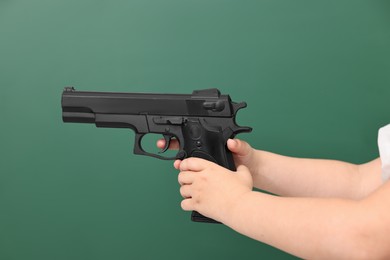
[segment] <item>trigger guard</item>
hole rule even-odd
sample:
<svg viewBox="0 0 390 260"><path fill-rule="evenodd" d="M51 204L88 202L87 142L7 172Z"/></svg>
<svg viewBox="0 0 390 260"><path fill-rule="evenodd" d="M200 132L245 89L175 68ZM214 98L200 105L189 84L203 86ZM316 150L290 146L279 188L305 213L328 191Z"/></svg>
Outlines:
<svg viewBox="0 0 390 260"><path fill-rule="evenodd" d="M160 155L147 152L143 149L141 144L142 138L147 134L141 134L137 133L135 136L134 154L143 155L152 157L164 160L172 160L181 159L181 160L187 157L187 153L184 150L180 149L176 155L175 157L165 157Z"/></svg>

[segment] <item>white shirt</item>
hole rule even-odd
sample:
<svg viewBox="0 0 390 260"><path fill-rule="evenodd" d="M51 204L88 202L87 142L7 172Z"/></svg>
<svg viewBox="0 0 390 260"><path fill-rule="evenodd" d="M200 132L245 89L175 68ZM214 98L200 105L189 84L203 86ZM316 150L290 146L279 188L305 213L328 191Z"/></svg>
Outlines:
<svg viewBox="0 0 390 260"><path fill-rule="evenodd" d="M390 124L387 125L379 129L378 136L378 142L379 152L382 164L382 177L383 181L386 181L390 179Z"/></svg>

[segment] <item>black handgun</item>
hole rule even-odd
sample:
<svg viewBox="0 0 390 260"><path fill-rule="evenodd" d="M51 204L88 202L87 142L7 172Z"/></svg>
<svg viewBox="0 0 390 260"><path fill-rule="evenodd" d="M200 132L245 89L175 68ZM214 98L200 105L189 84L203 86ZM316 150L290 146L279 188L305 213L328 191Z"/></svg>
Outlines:
<svg viewBox="0 0 390 260"><path fill-rule="evenodd" d="M237 103L231 101L229 95L222 95L218 89L209 89L193 91L192 95L186 94L166 94L95 92L76 91L73 87L66 87L62 94L62 117L64 122L85 123L94 123L97 127L120 128L132 128L135 132L134 153L169 160L182 159L190 157L198 157L211 161L231 170L236 170L232 155L226 145L227 140L242 132L252 132L252 127L241 127L236 124L235 117L238 110L247 106L245 102ZM144 136L150 133L161 134L166 142L161 152L165 152L169 147L172 138L176 138L179 143L179 149L175 157L166 157L148 152L143 149L141 143ZM215 220L205 217L194 210L191 217L193 221L200 222L219 223Z"/></svg>

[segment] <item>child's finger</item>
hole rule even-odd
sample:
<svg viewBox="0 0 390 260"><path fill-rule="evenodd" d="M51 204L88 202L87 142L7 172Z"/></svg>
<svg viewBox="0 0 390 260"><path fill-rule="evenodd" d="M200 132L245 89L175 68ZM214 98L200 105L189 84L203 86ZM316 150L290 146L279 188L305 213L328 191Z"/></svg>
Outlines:
<svg viewBox="0 0 390 260"><path fill-rule="evenodd" d="M171 140L170 144L169 149L174 150L178 150L179 148L179 143L177 139L171 139ZM156 144L157 147L161 149L163 149L165 147L166 141L163 139L159 139Z"/></svg>
<svg viewBox="0 0 390 260"><path fill-rule="evenodd" d="M191 195L191 186L189 185L183 185L182 187L181 185L180 192L181 196L184 198L189 198L193 197Z"/></svg>
<svg viewBox="0 0 390 260"><path fill-rule="evenodd" d="M182 161L181 162L179 166L180 167L180 171L193 171L198 172L203 170L207 168L214 167L215 165L215 163L208 161L204 159L194 157L190 157Z"/></svg>
<svg viewBox="0 0 390 260"><path fill-rule="evenodd" d="M195 177L193 173L191 172L190 172L183 171L178 174L178 181L180 185L191 184L193 183Z"/></svg>
<svg viewBox="0 0 390 260"><path fill-rule="evenodd" d="M244 165L238 165L236 173L237 173L236 176L237 176L247 183L248 183L248 186L252 186L253 184L252 176L248 168Z"/></svg>
<svg viewBox="0 0 390 260"><path fill-rule="evenodd" d="M174 168L178 170L180 169L181 160L175 160L174 164Z"/></svg>
<svg viewBox="0 0 390 260"><path fill-rule="evenodd" d="M193 200L192 198L189 198L182 200L181 205L182 209L186 211L189 211L194 210L194 205Z"/></svg>
<svg viewBox="0 0 390 260"><path fill-rule="evenodd" d="M249 154L251 150L251 146L246 142L238 139L229 139L227 142L228 149L232 152L240 156L245 156Z"/></svg>

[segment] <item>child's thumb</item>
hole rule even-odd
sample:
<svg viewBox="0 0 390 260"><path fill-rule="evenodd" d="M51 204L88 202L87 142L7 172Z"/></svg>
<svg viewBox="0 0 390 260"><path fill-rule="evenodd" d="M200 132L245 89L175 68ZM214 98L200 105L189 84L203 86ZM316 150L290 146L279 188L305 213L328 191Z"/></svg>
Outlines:
<svg viewBox="0 0 390 260"><path fill-rule="evenodd" d="M239 178L240 178L244 181L250 186L251 186L252 188L253 182L252 176L248 168L244 165L239 165L237 168L236 174L238 174Z"/></svg>
<svg viewBox="0 0 390 260"><path fill-rule="evenodd" d="M249 154L252 148L251 147L247 142L237 139L229 139L227 142L228 149L232 152L240 156L245 156Z"/></svg>

